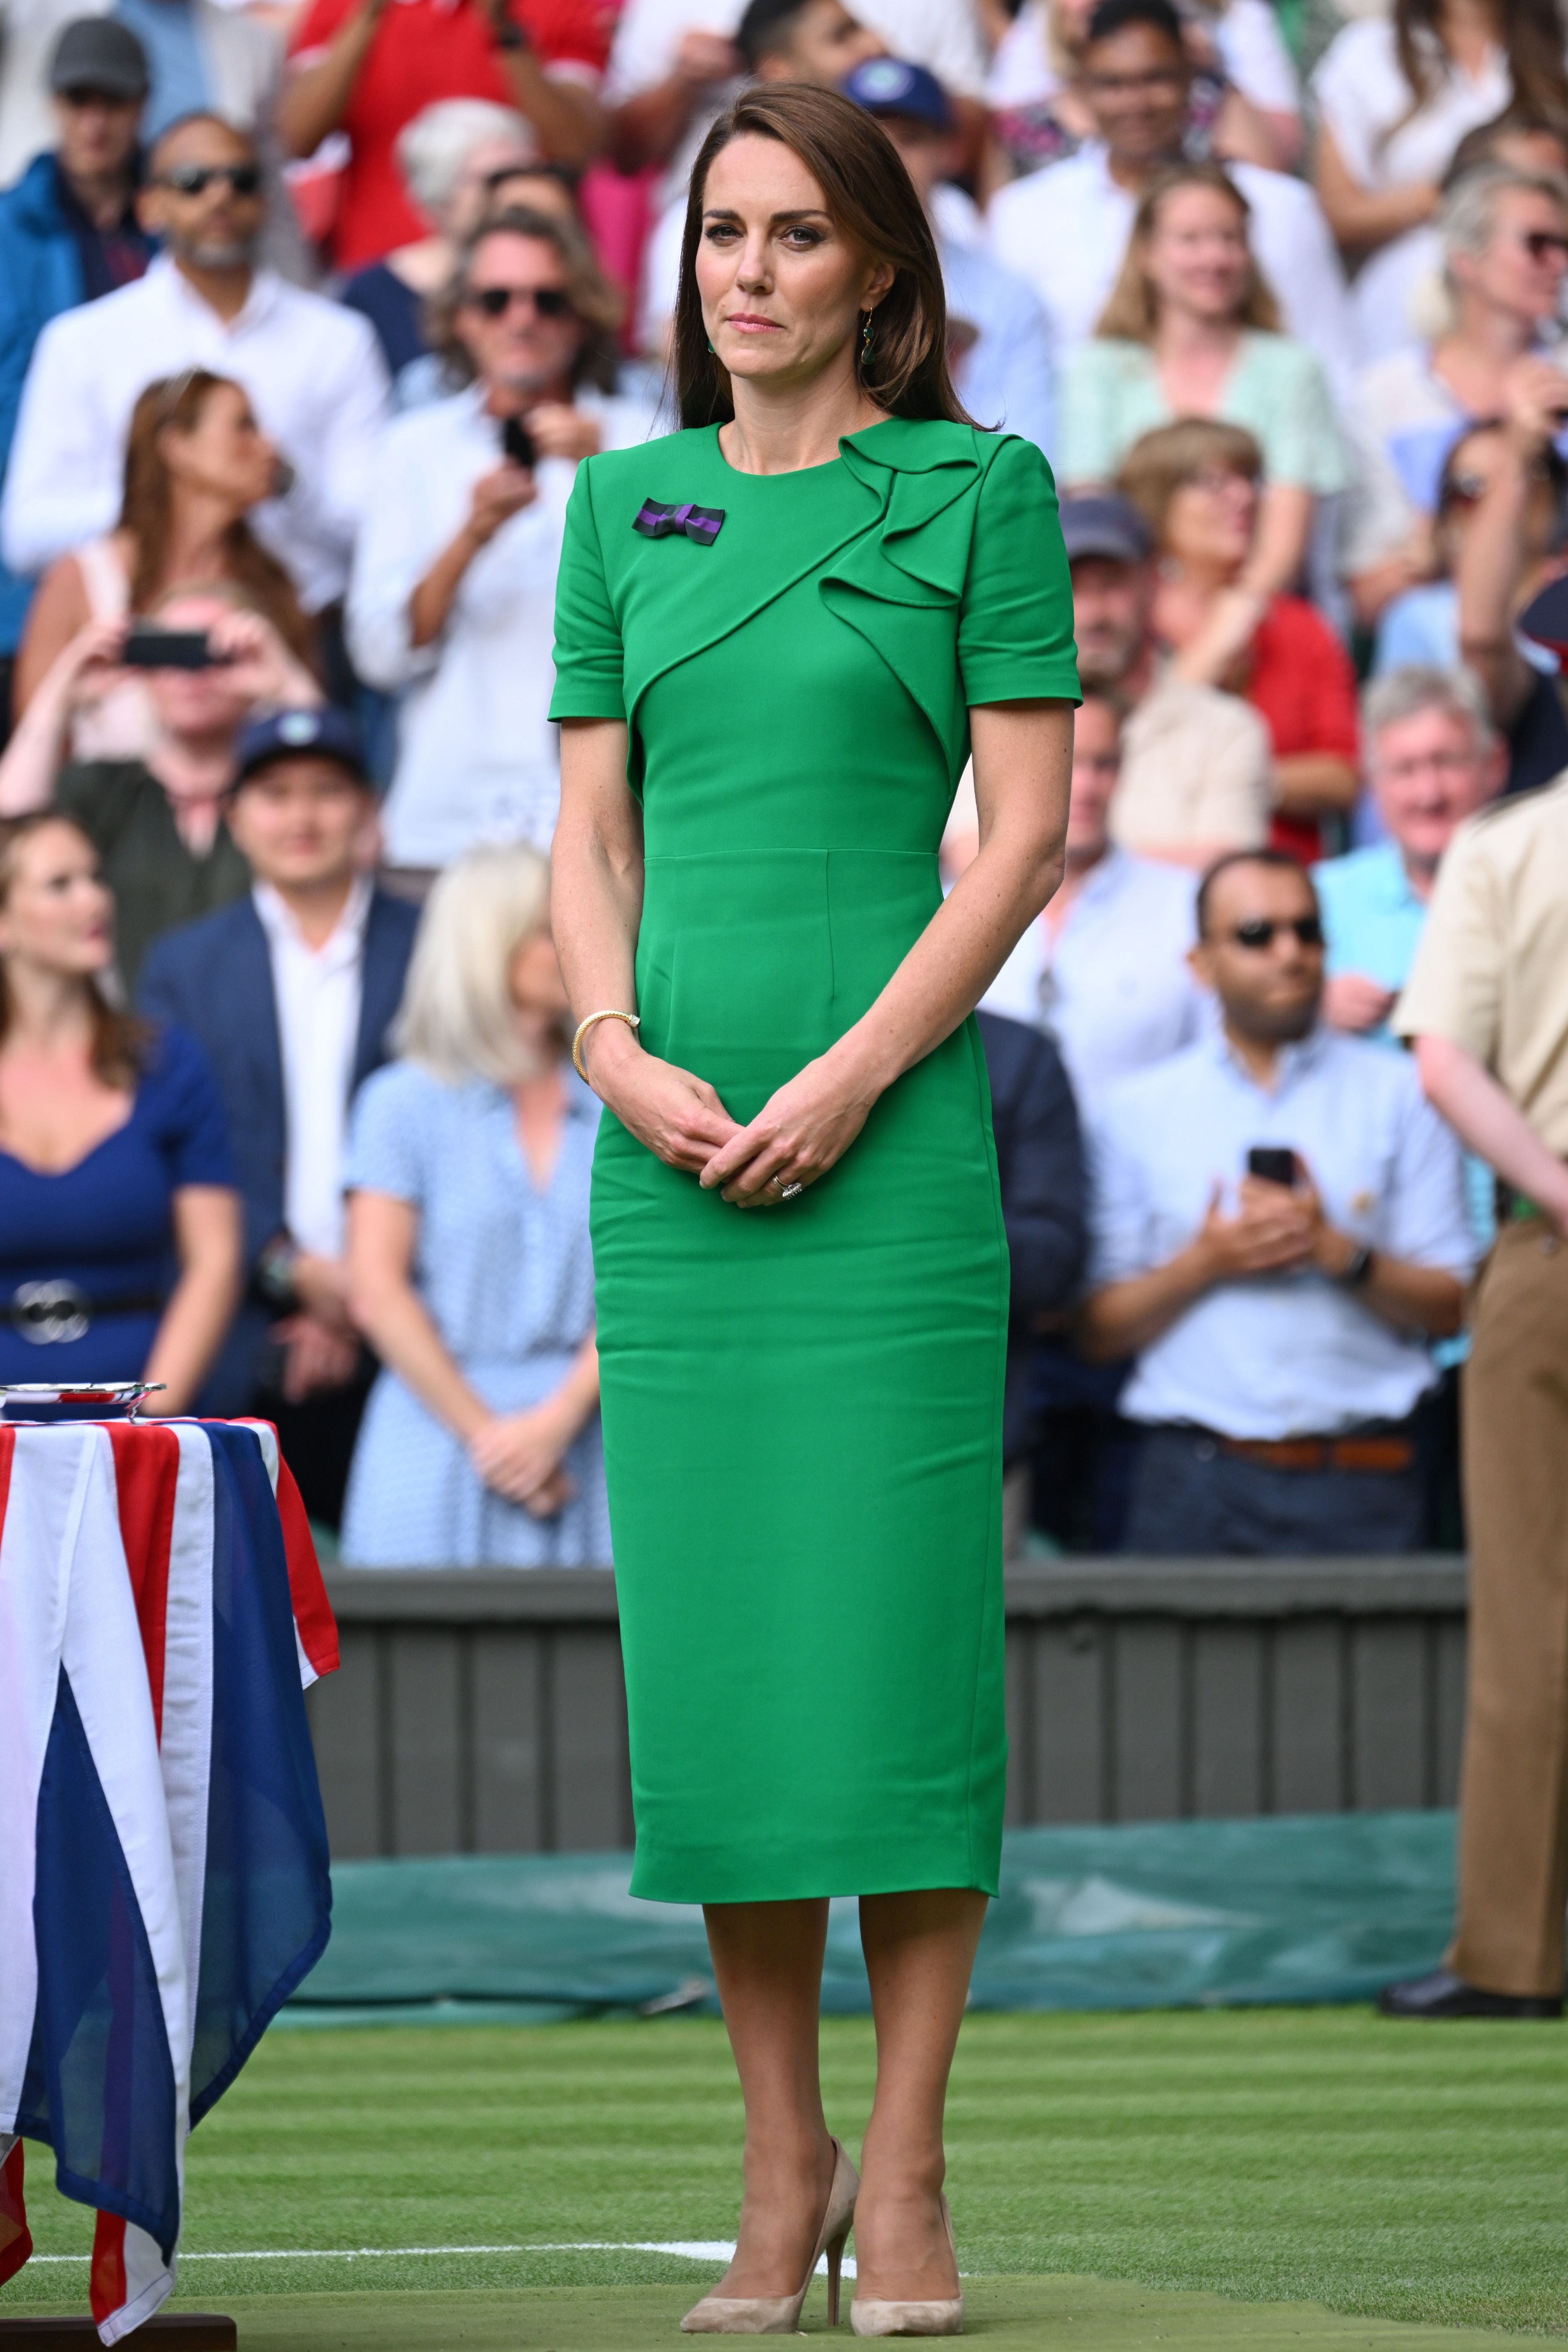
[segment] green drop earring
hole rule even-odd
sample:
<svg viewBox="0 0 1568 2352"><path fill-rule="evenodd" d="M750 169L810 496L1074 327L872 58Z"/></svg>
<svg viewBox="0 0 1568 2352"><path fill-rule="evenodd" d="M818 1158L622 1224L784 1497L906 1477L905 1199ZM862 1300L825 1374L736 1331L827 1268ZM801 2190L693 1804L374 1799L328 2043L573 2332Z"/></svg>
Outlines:
<svg viewBox="0 0 1568 2352"><path fill-rule="evenodd" d="M859 355L860 367L863 373L869 369L874 342L873 331L873 313L868 312L865 316Z"/></svg>

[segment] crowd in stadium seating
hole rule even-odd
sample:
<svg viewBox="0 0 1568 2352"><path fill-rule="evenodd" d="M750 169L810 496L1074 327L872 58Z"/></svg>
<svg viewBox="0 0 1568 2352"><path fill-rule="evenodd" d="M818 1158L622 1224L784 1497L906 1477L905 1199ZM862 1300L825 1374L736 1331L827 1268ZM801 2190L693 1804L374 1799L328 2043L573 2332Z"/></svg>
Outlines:
<svg viewBox="0 0 1568 2352"><path fill-rule="evenodd" d="M1455 1408L1470 1278L1496 1234L1493 1174L1428 1099L1399 1004L1453 835L1568 768L1553 584L1568 572L1568 42L1547 0L37 0L4 25L0 99L0 1378L154 1378L163 1404L275 1418L312 1511L361 1564L586 1565L608 1560L586 1213L596 1102L572 1072L546 904L559 751L549 720L554 577L576 465L658 432L688 169L705 129L747 77L831 83L882 121L927 206L948 291L953 380L973 415L1037 441L1058 477L1083 686L1064 887L1013 953L982 1006L1015 1296L1005 1423L1014 1539L1034 1547L1271 1553L1396 1550L1461 1539ZM950 879L978 845L967 779L942 845Z"/></svg>

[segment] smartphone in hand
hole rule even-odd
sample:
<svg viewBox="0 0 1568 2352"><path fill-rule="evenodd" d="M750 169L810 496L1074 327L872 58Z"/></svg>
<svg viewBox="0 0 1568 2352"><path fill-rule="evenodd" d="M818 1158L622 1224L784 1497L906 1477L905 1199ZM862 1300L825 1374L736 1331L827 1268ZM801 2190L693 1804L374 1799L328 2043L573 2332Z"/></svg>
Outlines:
<svg viewBox="0 0 1568 2352"><path fill-rule="evenodd" d="M136 623L128 630L121 656L121 664L130 668L198 670L216 665L221 657L214 655L206 631L167 629L150 624Z"/></svg>
<svg viewBox="0 0 1568 2352"><path fill-rule="evenodd" d="M532 471L537 462L537 448L529 429L521 418L514 416L505 419L502 431L503 453L507 459L527 471Z"/></svg>
<svg viewBox="0 0 1568 2352"><path fill-rule="evenodd" d="M1297 1177L1296 1155L1290 1149L1277 1147L1251 1147L1247 1154L1247 1174L1256 1180L1293 1189Z"/></svg>

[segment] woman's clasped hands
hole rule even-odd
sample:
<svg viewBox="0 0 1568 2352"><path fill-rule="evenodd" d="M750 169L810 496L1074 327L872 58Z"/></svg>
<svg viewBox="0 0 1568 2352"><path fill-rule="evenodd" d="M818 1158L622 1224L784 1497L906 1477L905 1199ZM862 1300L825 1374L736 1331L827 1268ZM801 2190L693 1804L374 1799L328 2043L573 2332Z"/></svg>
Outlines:
<svg viewBox="0 0 1568 2352"><path fill-rule="evenodd" d="M591 1033L584 1059L600 1098L645 1146L668 1165L696 1175L704 1190L718 1190L728 1203L751 1210L784 1206L784 1187L808 1186L827 1172L858 1135L874 1100L835 1050L814 1060L774 1092L753 1119L743 1125L731 1117L711 1084L646 1051L624 1025L605 1022Z"/></svg>

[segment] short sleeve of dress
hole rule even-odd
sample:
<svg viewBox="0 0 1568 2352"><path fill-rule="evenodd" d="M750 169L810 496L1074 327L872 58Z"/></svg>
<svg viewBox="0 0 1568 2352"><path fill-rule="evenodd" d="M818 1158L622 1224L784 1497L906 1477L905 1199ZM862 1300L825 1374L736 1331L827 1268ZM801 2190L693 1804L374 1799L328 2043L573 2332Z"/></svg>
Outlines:
<svg viewBox="0 0 1568 2352"><path fill-rule="evenodd" d="M428 1097L440 1083L410 1063L395 1063L372 1075L361 1088L354 1105L343 1180L344 1191L364 1190L383 1193L414 1206L423 1205L429 1184L425 1141L437 1132Z"/></svg>
<svg viewBox="0 0 1568 2352"><path fill-rule="evenodd" d="M192 1186L234 1187L237 1182L224 1105L204 1052L195 1037L174 1024L159 1028L142 1081L173 1189Z"/></svg>
<svg viewBox="0 0 1568 2352"><path fill-rule="evenodd" d="M958 630L958 660L967 705L1038 698L1080 699L1072 629L1071 584L1051 472L1037 446L1011 435L1002 441L982 483Z"/></svg>
<svg viewBox="0 0 1568 2352"><path fill-rule="evenodd" d="M625 719L624 657L620 631L609 599L592 493L592 458L580 464L568 506L556 592L554 658L556 681L549 715L553 722L567 719Z"/></svg>

